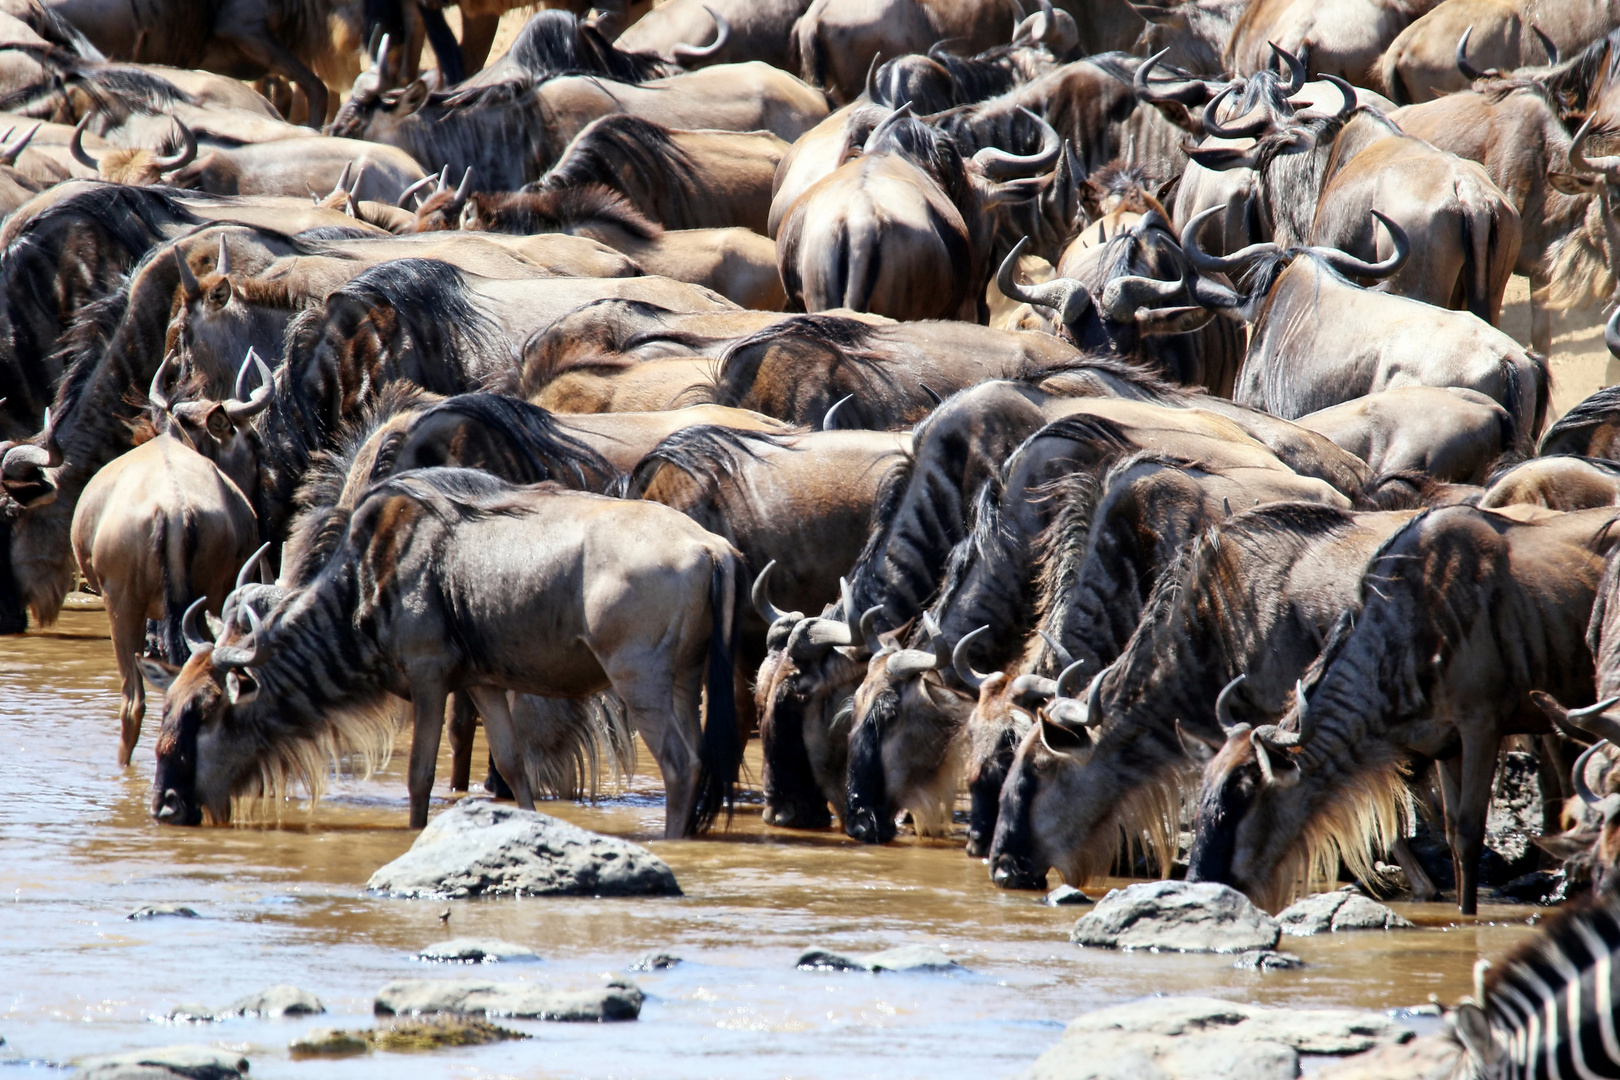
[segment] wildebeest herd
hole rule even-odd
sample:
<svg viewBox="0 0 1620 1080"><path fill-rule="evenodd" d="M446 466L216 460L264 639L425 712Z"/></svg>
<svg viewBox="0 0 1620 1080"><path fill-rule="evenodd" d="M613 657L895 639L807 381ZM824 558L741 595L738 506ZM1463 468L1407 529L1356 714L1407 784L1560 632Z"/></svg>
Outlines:
<svg viewBox="0 0 1620 1080"><path fill-rule="evenodd" d="M0 631L50 624L78 579L104 596L123 685L121 763L136 752L149 682L163 691L152 814L190 826L379 761L410 714L410 825L425 826L442 729L449 728L455 790L469 787L474 725L485 727L493 786L519 801L579 794L638 734L665 779L667 837L705 830L731 807L746 738L762 740L765 823L886 843L903 827L946 837L967 790L967 849L1004 889L1086 883L1147 858L1275 906L1340 874L1426 899L1439 893L1408 841L1421 818L1450 844L1456 904L1472 914L1499 756L1509 744L1538 758L1548 858L1601 891L1620 879L1620 392L1601 390L1549 425L1551 312L1612 302L1619 232L1620 18L1569 2L1321 0L682 0L607 12L540 11L482 71L500 7L463 7L459 43L437 4L290 0L128 7L97 0L7 0L0 24L0 245ZM1498 328L1512 274L1531 281L1530 347Z"/></svg>

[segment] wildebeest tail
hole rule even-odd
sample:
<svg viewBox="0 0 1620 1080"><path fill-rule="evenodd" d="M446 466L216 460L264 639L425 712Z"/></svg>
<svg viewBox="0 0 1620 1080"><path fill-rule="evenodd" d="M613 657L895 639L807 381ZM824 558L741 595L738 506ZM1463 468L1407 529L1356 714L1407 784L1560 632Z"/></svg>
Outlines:
<svg viewBox="0 0 1620 1080"><path fill-rule="evenodd" d="M697 792L687 833L703 832L711 826L723 806L730 814L743 753L743 744L735 698L736 678L733 658L738 655L739 637L746 591L740 581L741 561L734 553L714 560L710 585L711 633L706 676L706 711L703 738L699 753L700 766Z"/></svg>
<svg viewBox="0 0 1620 1080"><path fill-rule="evenodd" d="M1464 212L1461 219L1464 259L1463 274L1465 309L1494 326L1498 322L1499 302L1492 287L1493 270L1501 253L1500 249L1504 241L1498 207L1494 205L1483 206L1469 193L1458 192L1464 199Z"/></svg>
<svg viewBox="0 0 1620 1080"><path fill-rule="evenodd" d="M182 512L182 538L172 537L170 533L171 522L168 514L158 513L153 520L152 542L156 565L161 567L163 612L159 636L165 659L172 664L183 665L191 654L181 629L184 612L191 602L190 564L195 553L194 523L191 514ZM180 550L170 552L171 542L177 539L183 542L173 545Z"/></svg>
<svg viewBox="0 0 1620 1080"><path fill-rule="evenodd" d="M1533 351L1527 351L1537 400L1533 412L1533 428L1528 431L1522 431L1518 433L1526 442L1527 454L1545 425L1547 412L1550 402L1550 368L1547 356Z"/></svg>
<svg viewBox="0 0 1620 1080"><path fill-rule="evenodd" d="M453 86L466 78L465 63L462 51L440 8L418 3L419 15L423 22L427 38L434 52L445 86Z"/></svg>

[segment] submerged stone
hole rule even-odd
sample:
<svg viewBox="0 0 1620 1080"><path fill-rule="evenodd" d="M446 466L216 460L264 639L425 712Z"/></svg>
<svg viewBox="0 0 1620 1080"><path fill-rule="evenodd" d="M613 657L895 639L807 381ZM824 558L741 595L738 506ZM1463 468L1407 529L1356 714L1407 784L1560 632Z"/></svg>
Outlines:
<svg viewBox="0 0 1620 1080"><path fill-rule="evenodd" d="M1112 891L1077 921L1069 940L1078 945L1126 949L1158 949L1167 951L1237 953L1274 947L1280 936L1280 926L1238 891L1222 884L1161 881L1135 884Z"/></svg>
<svg viewBox="0 0 1620 1080"><path fill-rule="evenodd" d="M536 951L525 946L495 939L457 938L426 946L417 955L420 960L442 962L481 963L522 960L536 960L541 959Z"/></svg>
<svg viewBox="0 0 1620 1080"><path fill-rule="evenodd" d="M427 1051L449 1047L480 1046L502 1041L528 1039L526 1034L497 1026L480 1019L456 1016L437 1016L403 1021L381 1028L353 1031L337 1029L319 1029L288 1045L291 1057L346 1057L378 1050L397 1052Z"/></svg>
<svg viewBox="0 0 1620 1080"><path fill-rule="evenodd" d="M1341 890L1333 892L1314 894L1291 905L1276 916L1284 933L1294 936L1308 936L1322 932L1341 932L1355 930L1380 930L1412 928L1413 924L1388 907L1360 894Z"/></svg>
<svg viewBox="0 0 1620 1080"><path fill-rule="evenodd" d="M667 970L674 967L682 962L681 958L668 953L660 952L648 952L629 965L627 970L641 972L647 972Z"/></svg>
<svg viewBox="0 0 1620 1080"><path fill-rule="evenodd" d="M240 1054L200 1045L179 1045L167 1047L150 1048L96 1056L81 1060L74 1080L240 1080L249 1069L249 1061Z"/></svg>
<svg viewBox="0 0 1620 1080"><path fill-rule="evenodd" d="M309 1032L289 1044L289 1055L295 1060L306 1057L345 1057L368 1053L372 1047L362 1034L334 1028L319 1028Z"/></svg>
<svg viewBox="0 0 1620 1080"><path fill-rule="evenodd" d="M373 1010L379 1015L418 1015L443 1013L516 1017L560 1021L596 1022L637 1019L643 1000L642 991L629 981L616 980L599 989L560 990L533 983L499 983L477 980L434 980L414 979L391 982L378 993Z"/></svg>
<svg viewBox="0 0 1620 1080"><path fill-rule="evenodd" d="M1081 906L1090 905L1095 902L1078 888L1064 883L1043 896L1038 902L1050 906Z"/></svg>
<svg viewBox="0 0 1620 1080"><path fill-rule="evenodd" d="M1232 965L1233 968L1250 970L1267 971L1300 969L1306 966L1305 962L1295 954L1270 950L1252 950L1241 953Z"/></svg>
<svg viewBox="0 0 1620 1080"><path fill-rule="evenodd" d="M547 815L477 799L464 799L429 823L407 852L372 874L367 890L404 897L438 896L459 898L484 895L680 895L680 891L670 867L644 847L624 840L593 833Z"/></svg>
<svg viewBox="0 0 1620 1080"><path fill-rule="evenodd" d="M203 1022L220 1021L240 1017L279 1018L320 1014L326 1011L320 1000L313 994L291 985L281 984L242 997L223 1009L213 1010L205 1006L193 1003L178 1005L167 1014L166 1019L181 1022Z"/></svg>
<svg viewBox="0 0 1620 1080"><path fill-rule="evenodd" d="M166 917L193 918L200 918L199 914L193 909L186 906L174 904L151 904L142 906L126 916L126 920L133 921Z"/></svg>
<svg viewBox="0 0 1620 1080"><path fill-rule="evenodd" d="M866 971L871 972L940 971L961 968L956 961L934 946L924 945L911 945L867 954L852 956L823 949L811 948L802 953L795 966L803 969Z"/></svg>

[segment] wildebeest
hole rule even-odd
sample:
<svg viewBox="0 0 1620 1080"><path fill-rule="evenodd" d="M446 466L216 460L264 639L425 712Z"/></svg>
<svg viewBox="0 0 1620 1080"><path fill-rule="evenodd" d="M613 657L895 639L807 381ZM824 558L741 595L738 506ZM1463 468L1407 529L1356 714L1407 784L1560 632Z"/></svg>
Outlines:
<svg viewBox="0 0 1620 1080"><path fill-rule="evenodd" d="M733 699L735 630L746 588L734 549L660 504L569 492L548 484L516 487L476 470L430 469L398 474L374 486L351 512L333 508L323 529L333 535L330 554L309 582L289 590L263 618L247 606L248 633L240 636L228 622L218 642L201 644L179 672L147 670L168 683L151 810L160 822L200 825L204 809L217 822L229 821L234 797L275 793L293 781L319 792L331 751L348 750L370 765L385 754L392 737L391 694L411 699L414 724L409 782L412 829L425 826L437 750L449 692L466 689L478 706L498 765L525 808L534 801L504 691L579 698L612 688L661 767L666 786L666 837L678 837L707 827L730 800L742 751Z"/></svg>
<svg viewBox="0 0 1620 1080"><path fill-rule="evenodd" d="M513 190L539 178L556 163L563 150L590 122L609 114L628 113L677 129L715 128L744 132L767 130L784 139L794 139L828 113L824 97L784 72L752 63L717 67L637 85L615 83L594 77L568 76L543 81L519 80L463 90L432 91L420 80L388 93L356 92L331 124L331 134L394 145L421 162L448 165L455 176L471 167L477 188L488 191Z"/></svg>
<svg viewBox="0 0 1620 1080"><path fill-rule="evenodd" d="M1482 72L1509 71L1550 63L1558 66L1561 57L1577 54L1615 28L1605 6L1562 2L1537 6L1533 11L1519 0L1445 0L1420 15L1392 41L1381 59L1367 72L1384 92L1401 105L1426 102L1467 88ZM1457 60L1466 54L1468 71Z"/></svg>
<svg viewBox="0 0 1620 1080"><path fill-rule="evenodd" d="M1325 505L1279 504L1244 511L1207 526L1175 564L1163 570L1119 659L1107 667L1083 666L1073 692L1090 682L1082 702L1058 716L1084 721L1071 727L1041 713L1058 689L1052 676L1075 661L1067 651L1035 664L1044 642L1032 637L1021 667L982 687L970 733L976 745L987 744L975 756L973 829L996 884L1010 888L1042 887L1051 866L1076 887L1113 867L1120 846L1148 843L1166 874L1174 857L1182 802L1196 785L1198 740L1224 739L1216 708L1230 712L1235 691L1257 712L1275 711L1311 660L1342 610L1353 601L1362 571L1374 551L1411 513L1351 513Z"/></svg>
<svg viewBox="0 0 1620 1080"><path fill-rule="evenodd" d="M1620 504L1620 464L1603 459L1561 455L1533 458L1492 477L1488 486L1480 494L1476 504L1487 510L1511 506L1538 506L1557 511L1568 511Z"/></svg>
<svg viewBox="0 0 1620 1080"><path fill-rule="evenodd" d="M1476 909L1479 862L1501 738L1509 734L1546 732L1547 720L1528 694L1541 689L1562 701L1581 702L1593 694L1593 669L1583 639L1605 558L1618 539L1613 508L1534 516L1526 523L1493 511L1456 506L1425 512L1391 536L1367 565L1357 606L1339 619L1278 724L1236 724L1206 770L1188 878L1233 884L1264 905L1282 904L1298 879L1321 877L1343 858L1353 866L1370 866L1371 854L1399 836L1404 803L1403 771L1414 757L1437 760L1446 797L1446 834L1452 850L1459 908L1469 915Z"/></svg>
<svg viewBox="0 0 1620 1080"><path fill-rule="evenodd" d="M700 57L682 58L683 67L692 68L707 65L757 60L788 69L789 39L794 22L808 6L808 0L670 0L648 12L619 35L615 43L624 48L668 56L682 42L713 41L718 30L717 16L725 18L731 32L715 50Z"/></svg>
<svg viewBox="0 0 1620 1080"><path fill-rule="evenodd" d="M770 210L773 179L789 144L769 131L673 130L638 116L623 114L604 117L587 125L562 151L555 164L531 186L537 190L567 189L597 183L619 192L642 213L670 229L745 227L765 234Z"/></svg>
<svg viewBox="0 0 1620 1080"><path fill-rule="evenodd" d="M1226 68L1244 76L1268 65L1272 43L1298 56L1311 73L1328 74L1359 83L1400 32L1427 9L1428 0L1330 0L1326 3L1297 0L1259 0L1247 6L1233 28L1225 50Z"/></svg>
<svg viewBox="0 0 1620 1080"><path fill-rule="evenodd" d="M1317 432L1368 463L1376 475L1414 470L1442 482L1482 484L1499 458L1521 444L1514 418L1501 404L1472 390L1455 387L1410 386L1374 392L1297 418L1298 425Z"/></svg>
<svg viewBox="0 0 1620 1080"><path fill-rule="evenodd" d="M188 655L181 621L195 618L199 609L219 612L234 576L259 542L256 517L243 491L196 447L182 426L172 420L172 408L160 385L165 369L161 367L150 392L160 433L100 469L83 490L72 519L72 546L78 566L90 586L104 597L122 689L119 764L129 765L145 713L145 689L137 659L145 646L148 619L159 620L163 653L170 662L181 663ZM255 392L256 397L229 402L220 420L227 426L243 422L265 407L270 387L266 380Z"/></svg>

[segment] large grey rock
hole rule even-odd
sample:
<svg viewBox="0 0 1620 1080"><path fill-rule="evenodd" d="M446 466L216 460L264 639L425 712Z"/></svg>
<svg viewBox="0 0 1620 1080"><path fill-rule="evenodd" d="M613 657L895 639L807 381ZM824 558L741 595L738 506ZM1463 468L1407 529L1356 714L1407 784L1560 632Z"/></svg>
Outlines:
<svg viewBox="0 0 1620 1080"><path fill-rule="evenodd" d="M1349 1009L1310 1009L1272 1008L1199 997L1154 998L1103 1009L1077 1018L1066 1027L1064 1038L1119 1031L1174 1037L1194 1035L1218 1035L1247 1042L1273 1042L1307 1054L1343 1055L1363 1052L1381 1044L1405 1042L1414 1036L1411 1028L1379 1012Z"/></svg>
<svg viewBox="0 0 1620 1080"><path fill-rule="evenodd" d="M465 799L430 822L408 851L373 874L366 888L394 896L442 896L583 894L605 896L681 894L670 867L644 847L621 839L599 835L547 815L477 799Z"/></svg>
<svg viewBox="0 0 1620 1080"><path fill-rule="evenodd" d="M862 970L871 972L938 971L959 968L957 962L936 947L925 945L910 945L863 955L851 956L823 949L811 948L802 953L796 966L807 969Z"/></svg>
<svg viewBox="0 0 1620 1080"><path fill-rule="evenodd" d="M1069 939L1079 945L1129 949L1155 949L1171 951L1236 953L1275 947L1280 935L1280 926L1238 891L1222 884L1160 881L1133 884L1122 890L1113 890L1077 921Z"/></svg>
<svg viewBox="0 0 1620 1080"><path fill-rule="evenodd" d="M1084 892L1068 884L1062 884L1040 898L1038 902L1050 906L1087 906L1094 903Z"/></svg>
<svg viewBox="0 0 1620 1080"><path fill-rule="evenodd" d="M178 1045L95 1056L78 1061L81 1071L75 1075L75 1080L200 1080L240 1080L249 1068L248 1060L236 1053L198 1045Z"/></svg>
<svg viewBox="0 0 1620 1080"><path fill-rule="evenodd" d="M558 990L534 983L499 983L477 980L414 980L392 981L377 994L373 1010L379 1015L414 1015L446 1013L589 1022L637 1019L644 995L633 983L616 980L601 988L584 990Z"/></svg>
<svg viewBox="0 0 1620 1080"><path fill-rule="evenodd" d="M485 963L520 960L537 960L541 957L536 951L525 946L496 939L456 938L430 945L424 948L417 954L419 959L440 962Z"/></svg>
<svg viewBox="0 0 1620 1080"><path fill-rule="evenodd" d="M1231 966L1238 969L1264 971L1297 970L1307 966L1301 957L1295 954L1270 950L1250 950L1239 955Z"/></svg>
<svg viewBox="0 0 1620 1080"><path fill-rule="evenodd" d="M1274 1042L1240 1041L1218 1036L1173 1037L1149 1034L1110 1031L1065 1038L1041 1055L1018 1080L1294 1080L1299 1074L1299 1054L1291 1048Z"/></svg>
<svg viewBox="0 0 1620 1080"><path fill-rule="evenodd" d="M1342 891L1314 894L1291 905L1276 916L1283 932L1293 936L1308 936L1323 932L1341 932L1355 930L1381 930L1411 928L1413 924L1388 907L1360 894Z"/></svg>
<svg viewBox="0 0 1620 1080"><path fill-rule="evenodd" d="M224 1009L212 1010L204 1006L190 1003L177 1006L167 1014L167 1019L174 1021L197 1022L219 1021L240 1017L281 1018L320 1014L325 1012L324 1006L314 994L291 985L281 984L239 998Z"/></svg>
<svg viewBox="0 0 1620 1080"><path fill-rule="evenodd" d="M1325 1066L1314 1075L1316 1080L1453 1080L1462 1050L1457 1043L1443 1035L1427 1035L1399 1045L1385 1045Z"/></svg>

